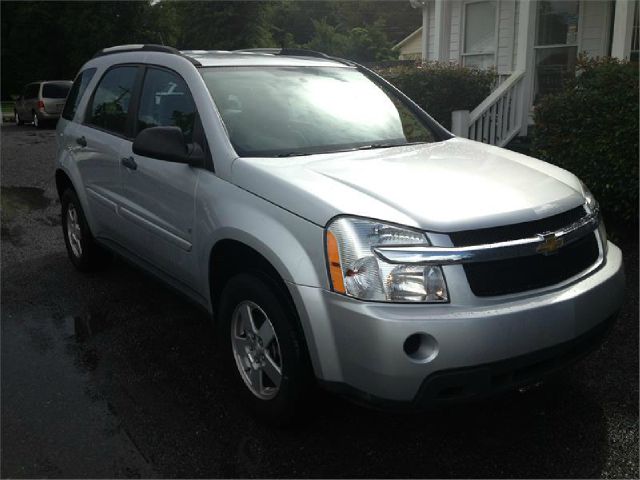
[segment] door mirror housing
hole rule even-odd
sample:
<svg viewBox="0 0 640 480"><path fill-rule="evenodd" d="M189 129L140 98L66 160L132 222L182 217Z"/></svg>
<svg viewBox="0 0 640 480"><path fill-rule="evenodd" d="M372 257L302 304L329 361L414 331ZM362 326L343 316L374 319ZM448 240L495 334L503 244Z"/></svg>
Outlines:
<svg viewBox="0 0 640 480"><path fill-rule="evenodd" d="M158 127L152 127L142 130L136 137L133 143L132 148L134 154L166 161L185 164L197 167L204 165L204 153L201 147L196 143L187 143L180 128L173 126L160 126Z"/></svg>

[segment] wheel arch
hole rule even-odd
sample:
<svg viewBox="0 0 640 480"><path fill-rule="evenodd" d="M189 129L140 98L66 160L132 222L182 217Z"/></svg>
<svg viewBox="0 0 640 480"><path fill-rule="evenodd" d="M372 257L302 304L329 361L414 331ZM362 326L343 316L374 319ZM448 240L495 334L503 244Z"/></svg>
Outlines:
<svg viewBox="0 0 640 480"><path fill-rule="evenodd" d="M61 199L62 195L67 188L73 189L77 196L84 214L86 220L89 225L91 231L95 232L93 217L93 212L90 211L85 191L81 188L77 188L81 185L79 178L74 181L73 171L68 171L66 167L69 163L66 157L61 160L56 169L55 174L55 181L58 198Z"/></svg>
<svg viewBox="0 0 640 480"><path fill-rule="evenodd" d="M287 274L283 272L284 266L268 258L269 253L260 250L258 245L249 245L248 242L232 238L224 238L219 240L212 246L209 257L209 286L211 306L214 320L216 320L217 308L219 304L220 295L226 283L234 274L243 273L259 272L267 278L281 294L281 299L292 312L308 359L313 369L316 373L320 371L314 341L310 338L309 326L305 324L304 319L293 296L288 283L285 279Z"/></svg>
<svg viewBox="0 0 640 480"><path fill-rule="evenodd" d="M57 168L55 172L55 178L56 190L59 198L61 198L63 193L66 189L70 188L77 192L69 175L61 168Z"/></svg>
<svg viewBox="0 0 640 480"><path fill-rule="evenodd" d="M258 271L268 276L282 291L287 293L287 301L293 303L291 296L283 275L275 265L259 250L245 242L234 238L224 238L219 240L212 246L209 256L208 270L209 276L209 287L213 312L215 312L221 291L228 280L236 273Z"/></svg>

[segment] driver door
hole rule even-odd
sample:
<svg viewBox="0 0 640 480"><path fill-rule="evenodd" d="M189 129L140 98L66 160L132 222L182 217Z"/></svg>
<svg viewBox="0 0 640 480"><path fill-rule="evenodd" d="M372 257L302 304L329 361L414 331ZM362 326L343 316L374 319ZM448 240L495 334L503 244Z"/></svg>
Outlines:
<svg viewBox="0 0 640 480"><path fill-rule="evenodd" d="M126 141L120 154L123 201L120 212L127 226L127 244L137 255L186 285L193 286L195 269L191 268L192 262L192 233L195 211L195 192L200 169L185 165L134 154L131 141ZM137 134L146 128L158 126L177 126L181 128L187 142L192 142L197 113L191 94L184 80L176 72L158 67L146 67L135 119L135 130Z"/></svg>

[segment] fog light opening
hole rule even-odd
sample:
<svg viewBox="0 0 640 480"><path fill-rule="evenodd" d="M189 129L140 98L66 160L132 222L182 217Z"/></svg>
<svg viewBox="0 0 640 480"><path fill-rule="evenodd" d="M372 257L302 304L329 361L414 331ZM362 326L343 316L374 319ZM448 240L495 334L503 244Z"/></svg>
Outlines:
<svg viewBox="0 0 640 480"><path fill-rule="evenodd" d="M403 345L403 350L410 360L420 363L427 363L433 360L438 355L438 344L434 337L425 333L415 333L406 338Z"/></svg>

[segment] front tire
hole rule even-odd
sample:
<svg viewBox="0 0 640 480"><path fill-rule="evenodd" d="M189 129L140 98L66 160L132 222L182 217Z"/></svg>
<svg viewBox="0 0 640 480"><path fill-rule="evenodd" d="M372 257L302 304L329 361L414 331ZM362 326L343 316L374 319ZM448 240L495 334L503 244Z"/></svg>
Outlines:
<svg viewBox="0 0 640 480"><path fill-rule="evenodd" d="M276 425L287 425L296 419L301 412L313 378L302 333L298 327L298 321L294 307L286 301L285 291L267 276L259 273L242 273L231 278L225 286L221 295L217 318L220 341L227 369L239 395L252 412L261 419Z"/></svg>
<svg viewBox="0 0 640 480"><path fill-rule="evenodd" d="M15 124L19 126L24 124L24 123L21 119L16 109L14 112L14 120Z"/></svg>
<svg viewBox="0 0 640 480"><path fill-rule="evenodd" d="M104 267L110 258L110 254L96 243L91 233L81 206L76 194L72 189L67 189L63 194L61 198L61 210L63 235L69 258L75 267L82 272L88 272L98 270Z"/></svg>

